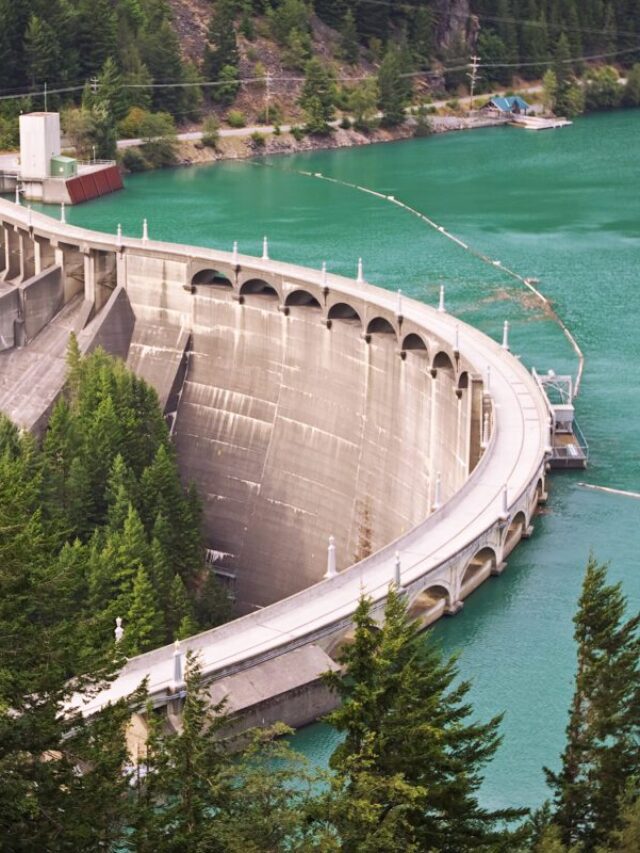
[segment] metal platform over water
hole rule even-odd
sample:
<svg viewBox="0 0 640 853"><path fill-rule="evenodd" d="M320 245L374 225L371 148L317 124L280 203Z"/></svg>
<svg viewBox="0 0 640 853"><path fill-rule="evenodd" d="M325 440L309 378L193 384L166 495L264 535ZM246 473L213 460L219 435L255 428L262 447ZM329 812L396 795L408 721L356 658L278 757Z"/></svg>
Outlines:
<svg viewBox="0 0 640 853"><path fill-rule="evenodd" d="M589 452L588 444L575 418L575 412L573 404L573 378L567 375L557 375L552 369L546 374L538 374L534 367L532 374L544 393L547 400L551 417L551 454L549 462L551 469L583 469L587 467Z"/></svg>

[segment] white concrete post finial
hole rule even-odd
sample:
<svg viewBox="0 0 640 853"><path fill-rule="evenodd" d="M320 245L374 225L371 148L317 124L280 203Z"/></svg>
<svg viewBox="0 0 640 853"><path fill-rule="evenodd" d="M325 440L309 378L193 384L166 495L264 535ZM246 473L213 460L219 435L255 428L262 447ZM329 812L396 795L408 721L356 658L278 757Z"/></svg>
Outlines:
<svg viewBox="0 0 640 853"><path fill-rule="evenodd" d="M233 243L232 256L232 261L234 265L237 265L238 261L238 241L234 241Z"/></svg>
<svg viewBox="0 0 640 853"><path fill-rule="evenodd" d="M403 297L402 290L398 288L397 297L397 316L402 318L403 314Z"/></svg>
<svg viewBox="0 0 640 853"><path fill-rule="evenodd" d="M459 345L460 338L459 329L459 324L456 324L455 329L455 333L454 350L457 354L458 353L460 348Z"/></svg>
<svg viewBox="0 0 640 853"><path fill-rule="evenodd" d="M124 634L124 630L122 626L122 617L116 617L116 626L114 631L115 639L116 644L121 641Z"/></svg>
<svg viewBox="0 0 640 853"><path fill-rule="evenodd" d="M434 493L433 510L434 511L438 510L441 505L441 475L438 471L436 478Z"/></svg>
<svg viewBox="0 0 640 853"><path fill-rule="evenodd" d="M21 203L20 198L20 192L18 184L16 184L15 197L15 202L19 207Z"/></svg>
<svg viewBox="0 0 640 853"><path fill-rule="evenodd" d="M485 381L485 393L489 394L491 386L491 369L488 364L486 368Z"/></svg>
<svg viewBox="0 0 640 853"><path fill-rule="evenodd" d="M361 256L358 260L357 273L357 283L364 284L363 265Z"/></svg>
<svg viewBox="0 0 640 853"><path fill-rule="evenodd" d="M120 223L117 226L117 235L116 244L119 246L123 245L122 244L122 227Z"/></svg>
<svg viewBox="0 0 640 853"><path fill-rule="evenodd" d="M264 236L263 241L263 250L262 259L264 260L268 260L269 258L268 247L268 241L267 236Z"/></svg>
<svg viewBox="0 0 640 853"><path fill-rule="evenodd" d="M440 288L439 301L438 312L445 312L446 308L445 307L445 286L441 284Z"/></svg>
<svg viewBox="0 0 640 853"><path fill-rule="evenodd" d="M146 218L143 219L142 235L142 239L144 242L148 241L149 237L148 236L148 222Z"/></svg>
<svg viewBox="0 0 640 853"><path fill-rule="evenodd" d="M179 640L176 640L174 644L173 661L173 680L176 684L180 684L183 682L182 663L182 658L181 645Z"/></svg>
<svg viewBox="0 0 640 853"><path fill-rule="evenodd" d="M327 558L327 569L324 578L327 579L335 577L337 575L336 560L336 553L335 538L332 534L329 539Z"/></svg>
<svg viewBox="0 0 640 853"><path fill-rule="evenodd" d="M66 218L65 201L61 202L60 213L60 222L63 224L67 223L66 222Z"/></svg>
<svg viewBox="0 0 640 853"><path fill-rule="evenodd" d="M509 351L509 321L505 319L503 326L503 332L502 349Z"/></svg>
<svg viewBox="0 0 640 853"><path fill-rule="evenodd" d="M327 280L327 264L325 260L324 262L323 260L321 269L322 275L322 282L323 286L326 286Z"/></svg>
<svg viewBox="0 0 640 853"><path fill-rule="evenodd" d="M30 203L28 206L28 226L32 228L32 209Z"/></svg>
<svg viewBox="0 0 640 853"><path fill-rule="evenodd" d="M401 587L401 565L400 552L396 550L395 554L394 575L394 583L398 591Z"/></svg>
<svg viewBox="0 0 640 853"><path fill-rule="evenodd" d="M508 488L506 484L505 484L502 491L502 514L504 518L508 518Z"/></svg>

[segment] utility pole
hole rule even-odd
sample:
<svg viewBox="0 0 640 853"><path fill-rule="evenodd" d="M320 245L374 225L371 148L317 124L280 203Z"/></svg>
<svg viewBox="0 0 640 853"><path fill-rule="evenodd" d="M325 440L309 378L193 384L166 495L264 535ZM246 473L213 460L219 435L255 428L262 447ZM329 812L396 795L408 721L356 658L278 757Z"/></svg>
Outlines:
<svg viewBox="0 0 640 853"><path fill-rule="evenodd" d="M471 58L471 72L466 74L470 79L470 113L473 109L473 104L475 87L478 76L478 65L481 58L474 54Z"/></svg>
<svg viewBox="0 0 640 853"><path fill-rule="evenodd" d="M95 75L90 79L91 89L93 94L96 95L98 91L98 83L99 83L98 79Z"/></svg>
<svg viewBox="0 0 640 853"><path fill-rule="evenodd" d="M267 71L266 76L265 102L265 124L269 126L269 118L270 96L270 88L271 80L269 71Z"/></svg>

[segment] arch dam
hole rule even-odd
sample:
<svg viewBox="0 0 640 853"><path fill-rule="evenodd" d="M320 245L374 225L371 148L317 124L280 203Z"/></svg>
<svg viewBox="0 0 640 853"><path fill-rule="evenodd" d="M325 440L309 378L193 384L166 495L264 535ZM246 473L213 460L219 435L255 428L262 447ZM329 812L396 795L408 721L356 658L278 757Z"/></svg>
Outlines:
<svg viewBox="0 0 640 853"><path fill-rule="evenodd" d="M295 725L311 721L330 706L318 675L333 666L337 650L350 639L352 616L362 591L372 598L379 619L390 582L401 584L412 615L424 625L460 609L466 596L489 576L501 573L511 550L531 532L533 512L543 499L550 444L550 412L538 384L506 347L440 310L369 284L273 260L168 243L105 234L74 227L0 199L0 408L22 427L41 434L64 379L64 358L69 332L74 330L85 353L99 345L118 356L157 390L175 441L182 476L196 483L203 501L208 562L235 600L240 617L223 626L129 660L113 684L83 707L86 714L131 691L147 676L152 702L179 719L185 650L197 651L214 700L227 696L230 708L252 723L278 718ZM327 561L328 535L336 538Z"/></svg>

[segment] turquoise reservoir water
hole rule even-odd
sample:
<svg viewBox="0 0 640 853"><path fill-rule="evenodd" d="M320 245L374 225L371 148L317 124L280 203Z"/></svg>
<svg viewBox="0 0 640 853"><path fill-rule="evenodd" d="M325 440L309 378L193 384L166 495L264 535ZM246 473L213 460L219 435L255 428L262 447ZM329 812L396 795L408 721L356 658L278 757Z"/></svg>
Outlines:
<svg viewBox="0 0 640 853"><path fill-rule="evenodd" d="M365 148L274 158L265 164L235 163L160 172L128 178L126 192L67 211L71 222L114 232L121 221L125 233L140 235L142 217L148 217L151 237L229 249L234 239L245 252L260 253L263 234L268 234L272 257L317 266L326 258L331 270L354 275L361 255L369 280L435 303L439 284L446 284L448 309L497 338L504 318L512 322L511 346L530 367L576 372L576 358L559 328L534 305L523 288L491 266L484 265L394 205L351 189L296 173L301 169L368 186L405 200L480 250L525 275L535 276L584 349L587 366L576 412L592 449L591 466L586 473L553 475L549 503L536 522L534 536L511 556L507 572L483 585L466 603L461 615L440 622L434 631L447 652L461 651L461 674L473 682L472 699L478 716L485 718L504 710L504 741L488 772L482 796L487 805L537 805L545 796L542 765L555 765L562 746L574 668L572 617L589 549L603 560L611 560L611 576L622 580L633 608L640 606L640 575L637 558L640 501L583 490L579 480L639 491L640 353L640 186L638 150L640 111L583 118L566 130L537 133L501 128ZM335 743L332 731L320 723L297 734L294 743L315 760L325 762Z"/></svg>

